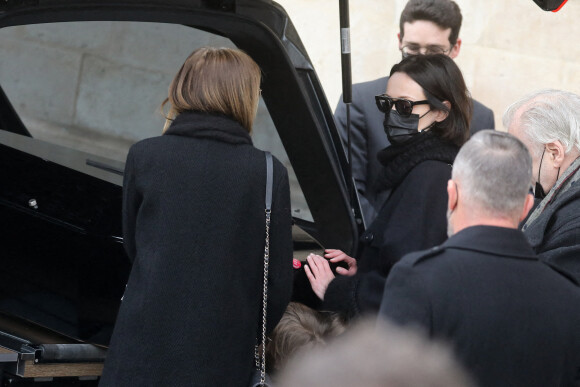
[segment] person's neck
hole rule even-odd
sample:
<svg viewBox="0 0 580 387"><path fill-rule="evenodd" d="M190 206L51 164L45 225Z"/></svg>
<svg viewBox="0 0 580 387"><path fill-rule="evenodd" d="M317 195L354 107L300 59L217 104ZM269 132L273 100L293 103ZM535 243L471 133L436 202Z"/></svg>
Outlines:
<svg viewBox="0 0 580 387"><path fill-rule="evenodd" d="M561 173L564 173L580 156L580 152L576 151L574 151L567 154L566 155L561 165Z"/></svg>
<svg viewBox="0 0 580 387"><path fill-rule="evenodd" d="M564 159L559 166L558 169L557 175L553 177L553 182L547 190L544 186L544 189L547 195L550 192L558 182L561 177L566 175L566 172L571 166L580 156L580 152L574 150L574 151L570 152L566 154Z"/></svg>
<svg viewBox="0 0 580 387"><path fill-rule="evenodd" d="M507 216L497 216L486 214L482 214L481 212L467 209L456 209L456 213L452 220L453 232L456 233L466 228L476 226L490 226L508 228L517 229L519 224L517 220Z"/></svg>

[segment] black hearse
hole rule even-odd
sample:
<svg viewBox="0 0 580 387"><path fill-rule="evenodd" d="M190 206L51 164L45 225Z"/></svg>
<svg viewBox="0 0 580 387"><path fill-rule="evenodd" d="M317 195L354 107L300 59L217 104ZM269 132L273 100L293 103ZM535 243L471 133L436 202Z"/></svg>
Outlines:
<svg viewBox="0 0 580 387"><path fill-rule="evenodd" d="M121 208L123 161L129 146L138 139L158 134L160 115L149 109L145 115L139 106L152 106L162 101L169 80L185 57L196 47L216 43L236 46L250 54L263 70L262 99L256 132L262 132L263 145L286 163L291 173L296 247L310 246L311 241L353 253L362 227L357 219L358 207L350 202L345 154L329 106L311 62L287 14L276 2L265 0L1 0L0 13L0 215L3 227L0 233L0 367L3 385L95 385L98 381L106 349L130 267L122 246ZM127 134L122 117L133 115L132 121L141 117L144 129ZM160 94L151 96L144 84L159 86ZM145 128L151 121L153 129Z"/></svg>

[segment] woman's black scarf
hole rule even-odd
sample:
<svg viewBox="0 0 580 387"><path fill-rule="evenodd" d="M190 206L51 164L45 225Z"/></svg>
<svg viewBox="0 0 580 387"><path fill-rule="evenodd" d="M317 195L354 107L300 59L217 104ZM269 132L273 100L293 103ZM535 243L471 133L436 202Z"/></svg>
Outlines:
<svg viewBox="0 0 580 387"><path fill-rule="evenodd" d="M249 133L240 123L225 115L216 113L209 113L194 111L188 111L180 114L174 119L170 127L165 131L164 135L175 135L198 138L203 138L215 140L232 144L253 144Z"/></svg>
<svg viewBox="0 0 580 387"><path fill-rule="evenodd" d="M401 145L391 145L381 151L377 154L377 158L383 166L375 183L375 188L378 192L398 186L405 177L415 166L424 161L429 160L433 160L440 161L452 164L459 150L457 146L440 138L440 137L429 131L425 131L417 135L410 141Z"/></svg>

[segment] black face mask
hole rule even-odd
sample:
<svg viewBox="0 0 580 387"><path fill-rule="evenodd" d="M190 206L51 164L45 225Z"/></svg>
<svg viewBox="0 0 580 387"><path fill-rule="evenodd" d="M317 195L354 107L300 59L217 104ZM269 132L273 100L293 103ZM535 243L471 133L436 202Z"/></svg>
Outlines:
<svg viewBox="0 0 580 387"><path fill-rule="evenodd" d="M543 188L539 182L538 181L535 185L534 196L538 199L544 199L546 196L546 194Z"/></svg>
<svg viewBox="0 0 580 387"><path fill-rule="evenodd" d="M540 199L544 199L547 195L544 190L542 185L540 183L540 173L544 155L545 153L545 148L544 148L540 162L538 172L538 178L536 183L535 186L534 194L535 198ZM556 181L559 177L560 169L559 167Z"/></svg>
<svg viewBox="0 0 580 387"><path fill-rule="evenodd" d="M539 165L537 183L536 181L534 193L535 198L540 199L541 199L545 198L546 194L541 184L540 183L540 173L544 155L545 153L545 148L544 148Z"/></svg>
<svg viewBox="0 0 580 387"><path fill-rule="evenodd" d="M389 142L393 145L401 145L406 143L421 133L418 131L419 119L420 119L430 112L428 110L422 117L417 114L412 114L406 117L401 115L395 110L391 110L389 113L385 114L384 127Z"/></svg>

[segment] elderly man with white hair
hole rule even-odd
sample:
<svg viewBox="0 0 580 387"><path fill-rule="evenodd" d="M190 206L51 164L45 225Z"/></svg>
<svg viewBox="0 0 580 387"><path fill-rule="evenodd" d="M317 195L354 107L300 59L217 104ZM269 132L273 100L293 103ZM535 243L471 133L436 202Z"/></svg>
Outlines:
<svg viewBox="0 0 580 387"><path fill-rule="evenodd" d="M554 264L571 272L580 282L580 96L569 92L554 90L543 90L527 96L509 107L504 115L504 124L509 133L519 138L529 149L533 162L532 183L535 187L535 195L538 204L523 225L522 229L528 240L541 259Z"/></svg>
<svg viewBox="0 0 580 387"><path fill-rule="evenodd" d="M387 280L379 315L401 325L417 325L424 328L431 337L449 340L463 365L472 373L479 387L520 387L575 386L580 384L580 285L570 274L555 268L539 259L518 227L532 206L533 198L528 192L532 171L532 161L526 146L515 137L503 132L481 131L474 135L461 149L454 162L452 176L448 183L449 239L441 245L430 250L406 255L394 266Z"/></svg>

